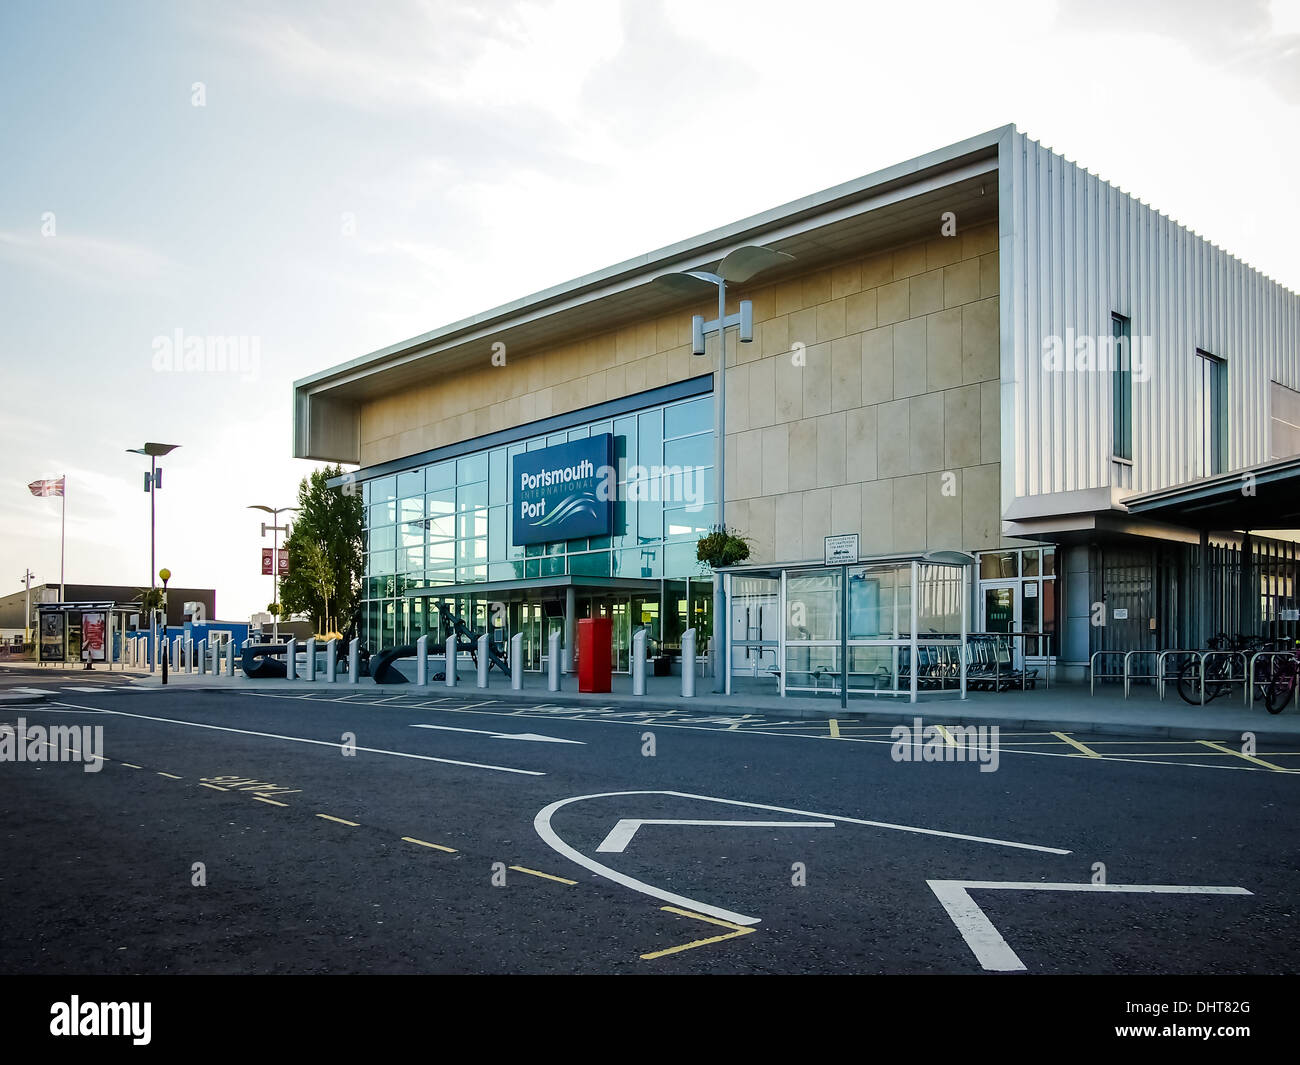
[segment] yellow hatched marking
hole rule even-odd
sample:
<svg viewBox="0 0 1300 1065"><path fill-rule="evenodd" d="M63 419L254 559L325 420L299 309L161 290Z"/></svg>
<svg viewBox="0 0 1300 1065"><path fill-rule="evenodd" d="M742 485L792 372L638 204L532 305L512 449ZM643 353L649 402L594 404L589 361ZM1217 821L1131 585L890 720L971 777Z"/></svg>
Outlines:
<svg viewBox="0 0 1300 1065"><path fill-rule="evenodd" d="M1213 741L1201 740L1201 744L1223 753L1234 755L1254 764L1256 764L1274 771L1286 773L1296 771L1285 768L1233 749Z"/></svg>
<svg viewBox="0 0 1300 1065"><path fill-rule="evenodd" d="M937 723L934 727L944 738L948 747L957 747L958 745L946 727Z"/></svg>
<svg viewBox="0 0 1300 1065"><path fill-rule="evenodd" d="M176 780L183 779L180 776L160 771L157 771L157 775L163 776L167 778Z"/></svg>
<svg viewBox="0 0 1300 1065"><path fill-rule="evenodd" d="M829 719L828 723L831 737L838 739L840 735L839 725L837 719Z"/></svg>
<svg viewBox="0 0 1300 1065"><path fill-rule="evenodd" d="M455 849L422 840L412 837L402 837L403 841L429 848L449 853L457 853Z"/></svg>
<svg viewBox="0 0 1300 1065"><path fill-rule="evenodd" d="M641 960L651 960L707 945L743 936L755 932L754 928L747 927L672 906L661 907L663 911L707 922L731 930L726 934L707 938L658 951L641 955Z"/></svg>
<svg viewBox="0 0 1300 1065"><path fill-rule="evenodd" d="M343 819L326 814L318 813L316 816L320 818L352 827L359 827L359 823Z"/></svg>
<svg viewBox="0 0 1300 1065"><path fill-rule="evenodd" d="M254 798L259 801L280 807L287 807L288 804L260 796L255 795Z"/></svg>
<svg viewBox="0 0 1300 1065"><path fill-rule="evenodd" d="M1073 747L1082 752L1085 756L1093 758L1101 758L1102 755L1064 733L1060 732L1054 732L1053 735Z"/></svg>
<svg viewBox="0 0 1300 1065"><path fill-rule="evenodd" d="M573 886L577 884L577 881L557 876L532 869L516 865L511 865L510 869L516 871Z"/></svg>

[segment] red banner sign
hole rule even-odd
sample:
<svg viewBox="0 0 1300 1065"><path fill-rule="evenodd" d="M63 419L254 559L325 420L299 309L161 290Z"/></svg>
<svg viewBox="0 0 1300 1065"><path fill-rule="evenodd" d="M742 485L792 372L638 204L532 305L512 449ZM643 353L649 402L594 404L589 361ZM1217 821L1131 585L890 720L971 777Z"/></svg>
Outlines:
<svg viewBox="0 0 1300 1065"><path fill-rule="evenodd" d="M261 554L262 564L262 575L273 575L273 552L271 548L262 548Z"/></svg>
<svg viewBox="0 0 1300 1065"><path fill-rule="evenodd" d="M282 577L287 576L289 572L289 559L287 549L280 549L277 553L278 574Z"/></svg>

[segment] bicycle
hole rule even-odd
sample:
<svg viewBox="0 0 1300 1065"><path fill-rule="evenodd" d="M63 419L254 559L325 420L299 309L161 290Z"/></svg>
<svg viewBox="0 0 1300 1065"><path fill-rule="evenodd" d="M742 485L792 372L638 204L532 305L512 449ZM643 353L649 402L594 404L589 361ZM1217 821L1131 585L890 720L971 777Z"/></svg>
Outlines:
<svg viewBox="0 0 1300 1065"><path fill-rule="evenodd" d="M1291 655L1272 659L1271 676L1264 687L1263 702L1269 713L1279 715L1294 695L1297 683L1298 663L1300 659L1300 652L1293 650Z"/></svg>
<svg viewBox="0 0 1300 1065"><path fill-rule="evenodd" d="M1202 657L1189 660L1178 675L1176 686L1180 697L1190 704L1203 705L1232 690L1234 686L1246 682L1245 666L1253 653L1270 648L1270 642L1257 636L1230 635L1220 632L1206 642L1209 652L1219 652L1204 665L1203 682L1204 690L1202 694ZM1272 673L1267 677L1256 680L1257 696L1265 699Z"/></svg>

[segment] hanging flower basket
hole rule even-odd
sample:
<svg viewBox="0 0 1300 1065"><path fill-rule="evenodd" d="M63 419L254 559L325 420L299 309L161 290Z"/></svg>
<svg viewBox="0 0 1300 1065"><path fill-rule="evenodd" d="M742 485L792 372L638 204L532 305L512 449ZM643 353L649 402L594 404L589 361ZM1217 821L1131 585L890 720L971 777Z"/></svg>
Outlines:
<svg viewBox="0 0 1300 1065"><path fill-rule="evenodd" d="M700 539L697 545L697 560L706 563L712 568L734 565L744 561L750 557L750 543L748 538L724 531L710 533Z"/></svg>

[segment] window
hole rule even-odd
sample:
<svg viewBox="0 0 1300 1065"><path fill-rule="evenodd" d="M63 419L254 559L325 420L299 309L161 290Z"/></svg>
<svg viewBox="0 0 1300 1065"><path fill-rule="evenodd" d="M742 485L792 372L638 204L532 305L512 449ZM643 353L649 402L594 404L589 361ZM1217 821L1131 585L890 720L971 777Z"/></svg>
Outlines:
<svg viewBox="0 0 1300 1065"><path fill-rule="evenodd" d="M1270 459L1278 459L1300 455L1300 393L1273 380L1270 384Z"/></svg>
<svg viewBox="0 0 1300 1065"><path fill-rule="evenodd" d="M1193 386L1193 423L1196 436L1193 458L1193 476L1200 477L1214 476L1227 470L1226 362L1198 348L1196 355Z"/></svg>
<svg viewBox="0 0 1300 1065"><path fill-rule="evenodd" d="M1133 457L1132 444L1132 388L1130 323L1128 318L1112 313L1112 335L1115 360L1112 370L1113 439L1112 450L1115 457L1131 461Z"/></svg>

